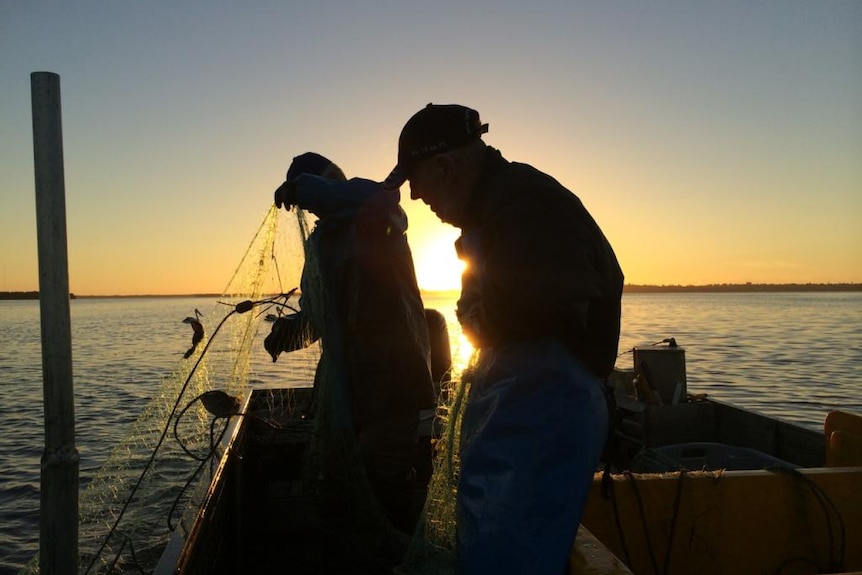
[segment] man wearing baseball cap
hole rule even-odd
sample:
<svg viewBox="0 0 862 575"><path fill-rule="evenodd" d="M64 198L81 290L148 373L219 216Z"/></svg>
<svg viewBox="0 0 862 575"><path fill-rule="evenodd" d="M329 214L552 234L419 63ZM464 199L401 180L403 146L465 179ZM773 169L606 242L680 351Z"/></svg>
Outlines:
<svg viewBox="0 0 862 575"><path fill-rule="evenodd" d="M409 181L412 199L421 199L442 220L461 229L455 248L467 265L456 312L463 329L479 352L461 427L461 470L457 493L456 573L567 573L570 552L608 432L608 414L603 383L613 369L618 346L623 275L611 245L579 199L554 178L526 164L510 162L481 139L488 130L476 111L462 105L428 105L410 118L400 134L397 165L385 182L391 190Z"/></svg>

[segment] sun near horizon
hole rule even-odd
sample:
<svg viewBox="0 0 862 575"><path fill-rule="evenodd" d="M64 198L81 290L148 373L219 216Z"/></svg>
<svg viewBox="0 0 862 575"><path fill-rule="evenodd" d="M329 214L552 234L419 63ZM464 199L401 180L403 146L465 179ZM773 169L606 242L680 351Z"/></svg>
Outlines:
<svg viewBox="0 0 862 575"><path fill-rule="evenodd" d="M732 255L720 254L705 247L710 242L697 235L690 235L687 242L664 242L659 250L652 241L644 241L640 229L621 225L612 214L603 214L608 236L617 254L628 285L647 286L704 286L758 284L778 285L831 284L860 284L856 271L846 263L857 258L849 245L844 251L796 250L792 257L757 244L737 249ZM74 242L69 263L70 291L78 296L105 296L206 294L221 293L243 255L239 250L227 250L229 246L248 246L247 229L230 236L225 234L218 237L223 245L193 245L178 258L173 258L174 246L159 236L147 236L147 242L121 242L108 244L109 253L123 254L111 257L112 265L105 267L104 242ZM411 221L407 233L419 289L425 293L460 292L465 262L458 260L454 244L461 231L442 223L428 209L417 202L407 201L405 207ZM30 265L4 267L0 292L21 292L38 291L38 277L34 253L30 259L19 255ZM289 267L282 260L279 270L283 274ZM815 252L819 266L808 263ZM293 283L298 283L298 268Z"/></svg>
<svg viewBox="0 0 862 575"><path fill-rule="evenodd" d="M461 289L461 277L467 263L458 259L452 243L445 238L434 238L433 240L422 242L417 245L412 246L415 272L419 288L424 291L436 292L455 291Z"/></svg>

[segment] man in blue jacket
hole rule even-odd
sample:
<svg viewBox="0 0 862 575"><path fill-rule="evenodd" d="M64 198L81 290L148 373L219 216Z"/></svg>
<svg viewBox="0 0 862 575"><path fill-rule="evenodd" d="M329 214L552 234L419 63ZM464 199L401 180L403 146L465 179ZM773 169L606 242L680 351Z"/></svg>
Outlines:
<svg viewBox="0 0 862 575"><path fill-rule="evenodd" d="M392 524L401 531L411 532L416 518L412 502L413 473L420 411L436 405L431 377L428 330L406 234L407 217L399 205L399 193L384 190L378 182L357 178L347 180L338 166L319 154L310 152L294 158L284 183L274 192L277 207L299 206L319 217L307 241L306 260L301 281L300 313L277 320L264 345L275 361L279 353L300 348L320 337L323 349L315 385L324 379L328 388L328 425L353 431L369 483Z"/></svg>
<svg viewBox="0 0 862 575"><path fill-rule="evenodd" d="M496 573L566 574L569 555L607 435L608 417L603 382L613 369L618 346L623 275L609 242L578 198L550 176L526 164L511 162L480 139L489 127L480 121L478 112L461 105L429 105L410 118L399 137L398 164L384 184L393 190L409 179L412 199L422 199L441 220L462 229L455 249L467 264L456 312L463 329L479 352L461 427L461 471L457 494L456 572L463 574Z"/></svg>

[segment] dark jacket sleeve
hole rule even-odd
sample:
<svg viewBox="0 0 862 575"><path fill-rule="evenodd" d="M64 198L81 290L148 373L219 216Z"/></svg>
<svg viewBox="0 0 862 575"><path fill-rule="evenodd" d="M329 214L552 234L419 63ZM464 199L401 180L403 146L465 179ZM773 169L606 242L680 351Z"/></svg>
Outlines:
<svg viewBox="0 0 862 575"><path fill-rule="evenodd" d="M397 204L398 196L396 192L388 192L382 189L380 184L371 180L355 178L345 181L335 181L309 174L303 174L296 179L296 206L309 211L321 218L347 218L354 217L356 213L374 199L378 202L383 200L377 198L388 198Z"/></svg>

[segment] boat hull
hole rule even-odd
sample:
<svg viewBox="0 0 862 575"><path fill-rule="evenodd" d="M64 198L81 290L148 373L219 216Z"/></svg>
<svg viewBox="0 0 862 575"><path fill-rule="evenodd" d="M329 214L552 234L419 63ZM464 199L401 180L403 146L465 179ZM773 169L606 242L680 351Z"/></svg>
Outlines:
<svg viewBox="0 0 862 575"><path fill-rule="evenodd" d="M849 468L819 468L776 471L759 470L654 474L620 474L613 477L613 499L605 499L598 477L591 491L582 524L637 574L655 573L717 575L747 573L806 573L862 570L862 467Z"/></svg>

